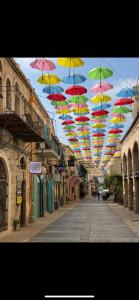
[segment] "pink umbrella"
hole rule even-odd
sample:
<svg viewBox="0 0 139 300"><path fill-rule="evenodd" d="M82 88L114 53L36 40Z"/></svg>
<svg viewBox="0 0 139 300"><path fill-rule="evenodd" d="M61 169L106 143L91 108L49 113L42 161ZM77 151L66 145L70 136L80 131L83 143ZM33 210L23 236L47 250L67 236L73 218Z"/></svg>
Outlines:
<svg viewBox="0 0 139 300"><path fill-rule="evenodd" d="M88 105L84 103L85 104L80 104L74 103L70 105L74 108L79 108L77 107L81 108L85 108L89 106Z"/></svg>
<svg viewBox="0 0 139 300"><path fill-rule="evenodd" d="M113 85L110 84L106 82L101 82L101 83L94 85L91 89L92 92L97 93L103 92L113 88Z"/></svg>
<svg viewBox="0 0 139 300"><path fill-rule="evenodd" d="M31 63L30 64L31 67L35 69L37 69L43 71L50 71L55 69L56 68L55 64L51 61L47 59L43 59L45 58L41 59L37 59Z"/></svg>
<svg viewBox="0 0 139 300"><path fill-rule="evenodd" d="M60 106L54 107L59 110L62 109L62 110L69 109L69 108L68 104L66 107L66 105L64 106Z"/></svg>
<svg viewBox="0 0 139 300"><path fill-rule="evenodd" d="M125 114L113 112L111 114L116 117L119 118L126 119L124 115Z"/></svg>
<svg viewBox="0 0 139 300"><path fill-rule="evenodd" d="M86 131L90 130L90 127L82 127L84 128L81 127L76 130L78 131Z"/></svg>

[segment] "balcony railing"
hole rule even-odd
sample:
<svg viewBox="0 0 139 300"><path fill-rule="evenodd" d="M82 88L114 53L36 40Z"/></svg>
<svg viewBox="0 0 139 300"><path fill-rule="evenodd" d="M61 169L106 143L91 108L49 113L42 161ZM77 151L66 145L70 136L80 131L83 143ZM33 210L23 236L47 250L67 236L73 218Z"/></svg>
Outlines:
<svg viewBox="0 0 139 300"><path fill-rule="evenodd" d="M40 141L44 140L44 123L40 116L38 114L33 108L21 92L14 87L11 87L8 91L10 94L7 95L7 90L6 91L6 106L5 110L1 105L0 114L0 127L4 127L3 126L13 133L17 133L17 136L24 139L28 141L35 141L40 140ZM14 108L12 101L14 97L15 103ZM4 98L3 100L0 101L4 101Z"/></svg>

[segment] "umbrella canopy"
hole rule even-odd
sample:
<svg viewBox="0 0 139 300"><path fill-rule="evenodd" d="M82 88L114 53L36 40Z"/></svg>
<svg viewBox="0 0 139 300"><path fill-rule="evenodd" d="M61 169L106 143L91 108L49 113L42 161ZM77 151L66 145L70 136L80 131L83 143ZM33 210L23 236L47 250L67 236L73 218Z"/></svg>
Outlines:
<svg viewBox="0 0 139 300"><path fill-rule="evenodd" d="M68 141L73 142L78 141L78 139L76 138L71 138L69 139L68 140Z"/></svg>
<svg viewBox="0 0 139 300"><path fill-rule="evenodd" d="M91 98L91 102L96 103L107 102L111 100L111 97L107 95L98 94L100 95L96 95L95 97Z"/></svg>
<svg viewBox="0 0 139 300"><path fill-rule="evenodd" d="M67 125L62 128L65 130L69 130L75 128L77 128L73 125Z"/></svg>
<svg viewBox="0 0 139 300"><path fill-rule="evenodd" d="M84 137L82 136L80 136L79 139L90 140L90 136L89 135Z"/></svg>
<svg viewBox="0 0 139 300"><path fill-rule="evenodd" d="M83 60L77 57L73 57L69 58L70 57L66 58L58 58L57 63L62 66L65 67L73 68L78 67L80 67L84 65L84 64Z"/></svg>
<svg viewBox="0 0 139 300"><path fill-rule="evenodd" d="M80 122L85 122L91 120L89 118L85 116L80 116L82 117L78 117L74 120Z"/></svg>
<svg viewBox="0 0 139 300"><path fill-rule="evenodd" d="M94 146L92 147L94 148L103 148L103 145L96 145Z"/></svg>
<svg viewBox="0 0 139 300"><path fill-rule="evenodd" d="M104 92L113 88L113 85L110 84L106 82L101 82L101 83L94 85L91 89L91 91L95 93L99 93Z"/></svg>
<svg viewBox="0 0 139 300"><path fill-rule="evenodd" d="M50 86L46 86L45 89L44 87L42 91L45 93L52 94L56 94L61 93L65 90L60 86L54 85L52 86L48 85Z"/></svg>
<svg viewBox="0 0 139 300"><path fill-rule="evenodd" d="M124 115L125 114L114 112L112 112L111 115L117 117L117 118L121 118L126 119Z"/></svg>
<svg viewBox="0 0 139 300"><path fill-rule="evenodd" d="M78 135L74 132L69 132L64 135L66 136L74 136Z"/></svg>
<svg viewBox="0 0 139 300"><path fill-rule="evenodd" d="M64 77L62 81L66 84L75 84L73 85L84 82L87 78L85 76L78 74L74 74L69 76Z"/></svg>
<svg viewBox="0 0 139 300"><path fill-rule="evenodd" d="M106 131L105 129L101 129L97 128L99 129L95 129L94 128L93 133L103 132L107 132Z"/></svg>
<svg viewBox="0 0 139 300"><path fill-rule="evenodd" d="M51 101L51 103L52 105L57 107L60 106L67 106L67 104L69 108L71 106L69 105L68 104L66 101Z"/></svg>
<svg viewBox="0 0 139 300"><path fill-rule="evenodd" d="M123 106L118 106L114 108L113 107L112 112L119 113L128 113L133 111L127 107Z"/></svg>
<svg viewBox="0 0 139 300"><path fill-rule="evenodd" d="M91 115L96 116L100 116L107 115L109 112L106 110L97 110L99 111L92 112Z"/></svg>
<svg viewBox="0 0 139 300"><path fill-rule="evenodd" d="M91 125L87 122L80 122L75 124L78 126L82 126L80 125L84 126L88 126Z"/></svg>
<svg viewBox="0 0 139 300"><path fill-rule="evenodd" d="M76 130L79 131L89 131L90 129L90 127L80 127Z"/></svg>
<svg viewBox="0 0 139 300"><path fill-rule="evenodd" d="M62 125L69 125L75 123L73 120L66 120L62 122Z"/></svg>
<svg viewBox="0 0 139 300"><path fill-rule="evenodd" d="M80 113L74 112L74 115L83 116L84 115L88 115L89 114L89 110L88 112L78 112Z"/></svg>
<svg viewBox="0 0 139 300"><path fill-rule="evenodd" d="M60 94L51 94L46 97L50 100L57 101L62 101L66 100L66 97L64 95Z"/></svg>
<svg viewBox="0 0 139 300"><path fill-rule="evenodd" d="M93 111L102 110L106 109L111 107L111 105L107 103L103 103L100 105L98 105L92 108Z"/></svg>
<svg viewBox="0 0 139 300"><path fill-rule="evenodd" d="M103 133L96 133L92 135L95 137L96 137L99 136L97 137L101 136L105 136L105 134Z"/></svg>
<svg viewBox="0 0 139 300"><path fill-rule="evenodd" d="M85 96L83 95L75 96L77 95L73 96L69 99L69 103L82 104L83 104L89 99Z"/></svg>
<svg viewBox="0 0 139 300"><path fill-rule="evenodd" d="M133 103L135 103L133 102L135 101L130 98L122 98L118 100L117 100L114 105L119 105L117 106L125 105L129 105Z"/></svg>
<svg viewBox="0 0 139 300"><path fill-rule="evenodd" d="M118 129L113 129L108 132L109 133L116 134L117 133L121 133L123 130L116 128Z"/></svg>
<svg viewBox="0 0 139 300"><path fill-rule="evenodd" d="M51 61L47 59L43 59L45 58L41 59L37 59L31 63L30 64L31 67L35 69L37 69L43 71L50 71L55 69L56 68L55 64Z"/></svg>
<svg viewBox="0 0 139 300"><path fill-rule="evenodd" d="M42 84L48 84L48 85L52 84L56 84L60 82L61 81L59 77L54 74L47 74L43 75L36 81Z"/></svg>
<svg viewBox="0 0 139 300"><path fill-rule="evenodd" d="M67 114L71 112L69 109L65 109L62 107L60 111L60 109L55 112L58 114Z"/></svg>
<svg viewBox="0 0 139 300"><path fill-rule="evenodd" d="M110 128L124 128L124 125L122 124L110 124Z"/></svg>
<svg viewBox="0 0 139 300"><path fill-rule="evenodd" d="M113 72L111 69L104 67L98 67L93 69L88 72L88 77L95 80L99 80L107 78L112 76Z"/></svg>
<svg viewBox="0 0 139 300"><path fill-rule="evenodd" d="M134 90L136 89L130 88L123 88L121 91L116 94L118 97L131 97L136 95L138 93Z"/></svg>
<svg viewBox="0 0 139 300"><path fill-rule="evenodd" d="M67 105L63 105L65 106L58 106L57 109L59 110L63 109L65 112L65 110L69 110L69 106ZM56 107L55 106L55 108L56 108Z"/></svg>
<svg viewBox="0 0 139 300"><path fill-rule="evenodd" d="M71 104L70 104L72 108L88 108L88 105L85 103L81 104L73 103Z"/></svg>
<svg viewBox="0 0 139 300"><path fill-rule="evenodd" d="M121 135L119 134L111 134L107 137L115 138L119 138L118 137L120 138Z"/></svg>
<svg viewBox="0 0 139 300"><path fill-rule="evenodd" d="M73 119L72 116L68 115L62 115L58 118L62 120L68 120Z"/></svg>
<svg viewBox="0 0 139 300"><path fill-rule="evenodd" d="M71 111L81 113L85 112L89 112L89 109L87 107L79 108L77 107L75 108Z"/></svg>
<svg viewBox="0 0 139 300"><path fill-rule="evenodd" d="M94 128L105 128L107 126L105 124L97 123L96 123L91 126Z"/></svg>
<svg viewBox="0 0 139 300"><path fill-rule="evenodd" d="M72 86L67 89L66 89L65 93L71 95L81 95L87 93L87 89L84 87L78 85L74 85Z"/></svg>
<svg viewBox="0 0 139 300"><path fill-rule="evenodd" d="M113 117L110 121L110 123L121 123L126 121L126 119Z"/></svg>

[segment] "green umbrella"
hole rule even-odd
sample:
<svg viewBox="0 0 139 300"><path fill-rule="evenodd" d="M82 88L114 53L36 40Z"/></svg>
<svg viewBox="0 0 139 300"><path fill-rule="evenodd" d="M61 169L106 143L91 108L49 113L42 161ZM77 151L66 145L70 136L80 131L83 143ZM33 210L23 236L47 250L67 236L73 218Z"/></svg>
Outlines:
<svg viewBox="0 0 139 300"><path fill-rule="evenodd" d="M69 130L75 128L77 128L73 125L67 125L62 128L65 130Z"/></svg>
<svg viewBox="0 0 139 300"><path fill-rule="evenodd" d="M127 107L119 106L118 106L114 108L113 107L112 112L121 113L129 113L133 111Z"/></svg>
<svg viewBox="0 0 139 300"><path fill-rule="evenodd" d="M103 115L101 116L93 116L93 118L97 119L106 118L109 116L107 115Z"/></svg>
<svg viewBox="0 0 139 300"><path fill-rule="evenodd" d="M88 99L86 96L82 95L80 96L72 96L69 100L68 102L70 103L74 103L81 104L85 103Z"/></svg>
<svg viewBox="0 0 139 300"><path fill-rule="evenodd" d="M51 104L55 106L67 106L69 104L65 101L51 101Z"/></svg>
<svg viewBox="0 0 139 300"><path fill-rule="evenodd" d="M75 124L81 126L82 125L87 126L91 125L87 122L79 122L81 123L77 123Z"/></svg>
<svg viewBox="0 0 139 300"><path fill-rule="evenodd" d="M109 137L113 138L120 137L122 136L119 134L111 134L107 137L109 138Z"/></svg>
<svg viewBox="0 0 139 300"><path fill-rule="evenodd" d="M104 67L98 67L96 68L95 68L89 71L88 73L88 77L95 80L99 80L107 78L111 76L112 76L113 72L111 69Z"/></svg>

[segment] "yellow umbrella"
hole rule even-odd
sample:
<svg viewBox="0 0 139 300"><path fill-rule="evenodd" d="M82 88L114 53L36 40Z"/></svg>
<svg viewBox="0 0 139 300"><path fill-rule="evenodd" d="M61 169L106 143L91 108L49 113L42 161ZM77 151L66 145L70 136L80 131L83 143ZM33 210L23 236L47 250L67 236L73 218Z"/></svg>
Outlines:
<svg viewBox="0 0 139 300"><path fill-rule="evenodd" d="M117 118L115 117L111 119L110 122L111 123L121 123L126 121L126 119L121 118Z"/></svg>
<svg viewBox="0 0 139 300"><path fill-rule="evenodd" d="M96 123L91 126L94 128L105 128L107 126L105 124L97 123Z"/></svg>
<svg viewBox="0 0 139 300"><path fill-rule="evenodd" d="M65 134L65 136L76 136L78 134L74 133L69 133Z"/></svg>
<svg viewBox="0 0 139 300"><path fill-rule="evenodd" d="M71 112L70 110L57 110L56 113L59 114L67 114Z"/></svg>
<svg viewBox="0 0 139 300"><path fill-rule="evenodd" d="M84 65L84 64L83 60L77 57L71 57L73 58L67 57L69 58L58 58L57 63L62 66L65 67L73 68L78 67L80 67Z"/></svg>
<svg viewBox="0 0 139 300"><path fill-rule="evenodd" d="M42 84L48 84L48 85L52 84L56 84L60 82L61 80L57 75L53 74L45 74L43 75L36 81Z"/></svg>
<svg viewBox="0 0 139 300"><path fill-rule="evenodd" d="M76 113L82 113L89 112L89 109L87 108L81 108L77 109L79 108L74 108L72 111Z"/></svg>
<svg viewBox="0 0 139 300"><path fill-rule="evenodd" d="M92 98L91 97L91 102L96 103L107 102L111 100L111 97L110 97L106 95L98 94L100 95L97 95Z"/></svg>
<svg viewBox="0 0 139 300"><path fill-rule="evenodd" d="M83 136L91 133L90 132L90 131L84 131L79 133L78 132L79 136Z"/></svg>

